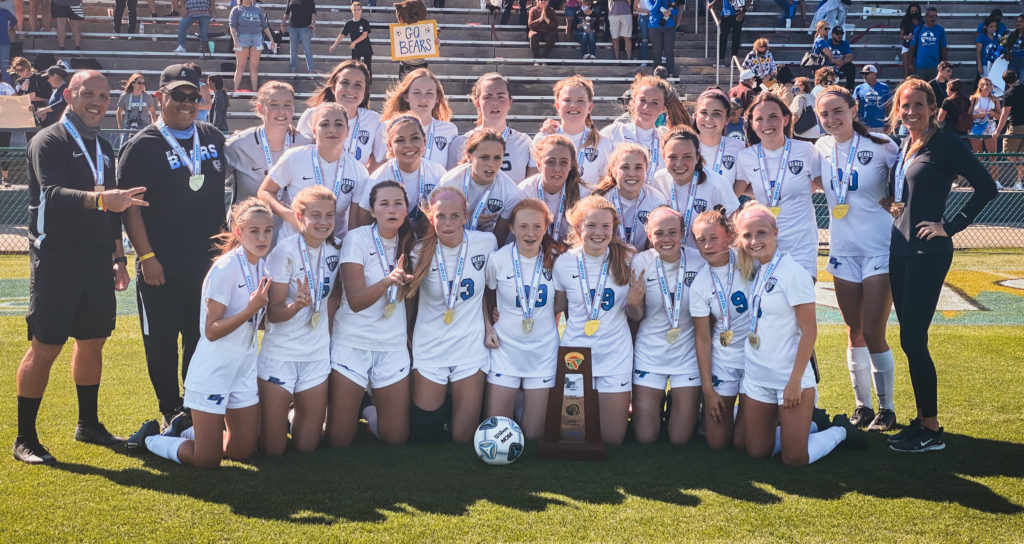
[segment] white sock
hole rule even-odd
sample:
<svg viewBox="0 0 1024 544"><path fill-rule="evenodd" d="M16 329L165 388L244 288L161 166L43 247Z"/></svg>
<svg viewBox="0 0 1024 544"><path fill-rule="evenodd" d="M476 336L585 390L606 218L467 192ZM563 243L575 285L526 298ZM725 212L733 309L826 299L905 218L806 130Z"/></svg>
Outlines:
<svg viewBox="0 0 1024 544"><path fill-rule="evenodd" d="M194 426L188 428L181 433L180 437L189 440L195 440L195 433Z"/></svg>
<svg viewBox="0 0 1024 544"><path fill-rule="evenodd" d="M856 401L858 407L863 406L872 407L871 392L871 358L869 353L867 347L855 347L847 349L847 361Z"/></svg>
<svg viewBox="0 0 1024 544"><path fill-rule="evenodd" d="M374 436L379 438L377 423L377 408L373 405L369 405L363 409L362 416L367 422L371 432Z"/></svg>
<svg viewBox="0 0 1024 544"><path fill-rule="evenodd" d="M775 444L772 452L772 456L778 455L781 451L781 427L777 426L775 430ZM810 424L810 431L811 435L818 432L818 428L816 424L813 420Z"/></svg>
<svg viewBox="0 0 1024 544"><path fill-rule="evenodd" d="M178 457L178 449L182 443L188 440L184 438L159 435L146 437L145 441L147 449L152 453L164 458L175 462L181 464L181 462Z"/></svg>
<svg viewBox="0 0 1024 544"><path fill-rule="evenodd" d="M881 353L870 355L873 378L880 408L894 410L894 357L891 349Z"/></svg>
<svg viewBox="0 0 1024 544"><path fill-rule="evenodd" d="M807 447L808 449L809 464L813 463L826 455L836 448L840 443L846 439L846 429L840 426L834 426L823 431L814 433L809 435Z"/></svg>

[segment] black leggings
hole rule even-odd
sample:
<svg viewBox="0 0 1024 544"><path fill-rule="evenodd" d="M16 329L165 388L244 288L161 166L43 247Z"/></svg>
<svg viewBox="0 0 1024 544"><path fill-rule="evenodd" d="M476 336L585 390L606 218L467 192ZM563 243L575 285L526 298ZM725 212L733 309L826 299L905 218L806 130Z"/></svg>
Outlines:
<svg viewBox="0 0 1024 544"><path fill-rule="evenodd" d="M728 60L729 56L726 51L726 45L731 35L732 42L731 56L739 56L740 40L743 21L737 21L736 15L732 15L722 18L721 22L719 44L719 60L724 61Z"/></svg>
<svg viewBox="0 0 1024 544"><path fill-rule="evenodd" d="M950 267L953 252L905 256L889 255L889 276L894 305L900 326L900 344L907 357L919 418L937 417L937 380L935 366L928 348L928 330L934 315L944 279Z"/></svg>

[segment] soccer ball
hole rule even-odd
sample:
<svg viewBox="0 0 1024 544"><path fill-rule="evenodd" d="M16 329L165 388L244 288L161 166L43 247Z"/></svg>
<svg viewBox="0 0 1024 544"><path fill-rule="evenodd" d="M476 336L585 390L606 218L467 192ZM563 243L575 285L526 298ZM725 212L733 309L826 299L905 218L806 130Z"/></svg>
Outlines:
<svg viewBox="0 0 1024 544"><path fill-rule="evenodd" d="M496 416L487 419L479 425L474 437L473 443L474 449L481 460L490 465L507 465L512 463L522 454L524 447L524 437L521 429L518 424L508 417Z"/></svg>

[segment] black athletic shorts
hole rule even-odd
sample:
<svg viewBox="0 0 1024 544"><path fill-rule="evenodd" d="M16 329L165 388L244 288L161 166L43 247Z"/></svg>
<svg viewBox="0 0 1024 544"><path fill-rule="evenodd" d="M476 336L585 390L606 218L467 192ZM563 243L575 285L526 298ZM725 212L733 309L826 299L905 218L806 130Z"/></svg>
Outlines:
<svg viewBox="0 0 1024 544"><path fill-rule="evenodd" d="M70 20L84 20L85 18L82 4L71 6L58 5L54 3L51 3L50 9L52 18L66 18Z"/></svg>
<svg viewBox="0 0 1024 544"><path fill-rule="evenodd" d="M30 301L26 319L28 327L28 339L37 338L42 344L63 345L69 337L83 340L109 337L114 328L116 313L113 270L109 255L86 259L66 252L41 250L30 245Z"/></svg>

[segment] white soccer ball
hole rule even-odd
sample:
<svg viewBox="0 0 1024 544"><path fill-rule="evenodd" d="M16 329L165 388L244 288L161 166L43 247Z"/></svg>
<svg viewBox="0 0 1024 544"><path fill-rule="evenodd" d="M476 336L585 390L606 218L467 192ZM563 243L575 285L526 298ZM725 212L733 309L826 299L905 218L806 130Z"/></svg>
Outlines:
<svg viewBox="0 0 1024 544"><path fill-rule="evenodd" d="M510 418L499 416L487 418L479 426L474 437L473 443L474 449L481 460L490 465L509 465L519 458L523 451L525 443L524 436L518 424Z"/></svg>

